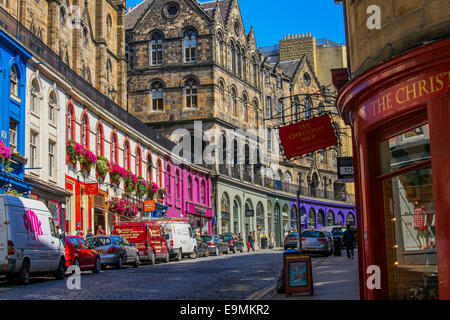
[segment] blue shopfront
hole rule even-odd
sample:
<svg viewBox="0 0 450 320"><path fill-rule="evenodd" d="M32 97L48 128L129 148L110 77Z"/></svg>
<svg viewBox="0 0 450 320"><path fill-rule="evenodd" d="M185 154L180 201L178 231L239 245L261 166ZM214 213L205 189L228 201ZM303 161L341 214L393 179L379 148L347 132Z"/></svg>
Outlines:
<svg viewBox="0 0 450 320"><path fill-rule="evenodd" d="M0 29L0 147L2 151L0 158L0 194L14 190L27 197L32 188L32 184L25 182L24 177L25 165L27 161L25 154L25 110L26 88L26 63L32 56L29 51L23 48L20 44Z"/></svg>

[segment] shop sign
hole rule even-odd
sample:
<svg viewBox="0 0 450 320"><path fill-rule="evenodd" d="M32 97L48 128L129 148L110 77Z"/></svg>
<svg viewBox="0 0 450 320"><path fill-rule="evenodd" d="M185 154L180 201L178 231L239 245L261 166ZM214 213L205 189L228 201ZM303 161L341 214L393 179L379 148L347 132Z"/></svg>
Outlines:
<svg viewBox="0 0 450 320"><path fill-rule="evenodd" d="M211 208L209 208L197 205L198 204L190 203L188 201L187 206L188 212L194 214L204 216L212 216L213 213Z"/></svg>
<svg viewBox="0 0 450 320"><path fill-rule="evenodd" d="M254 215L254 210L245 210L245 217L253 217Z"/></svg>
<svg viewBox="0 0 450 320"><path fill-rule="evenodd" d="M339 183L343 183L354 182L354 175L353 158L351 157L338 157L337 160L338 179L337 182Z"/></svg>
<svg viewBox="0 0 450 320"><path fill-rule="evenodd" d="M284 150L285 156L288 160L305 154L332 146L338 143L331 120L330 115L326 114L321 116L308 120L286 126L279 129L279 136Z"/></svg>
<svg viewBox="0 0 450 320"><path fill-rule="evenodd" d="M292 253L290 254L284 253L284 264L286 273L285 280L285 289L286 297L292 293L307 293L311 296L313 293L312 270L311 259L309 255L305 255Z"/></svg>
<svg viewBox="0 0 450 320"><path fill-rule="evenodd" d="M224 219L230 219L230 213L222 212L221 213L221 218Z"/></svg>
<svg viewBox="0 0 450 320"><path fill-rule="evenodd" d="M156 205L155 200L145 200L144 203L144 212L154 212L156 209Z"/></svg>
<svg viewBox="0 0 450 320"><path fill-rule="evenodd" d="M89 183L85 185L85 194L88 195L96 195L98 193L99 189L98 187L98 183L97 182L95 183Z"/></svg>
<svg viewBox="0 0 450 320"><path fill-rule="evenodd" d="M443 92L448 92L450 87L450 70L443 72L436 72L422 75L409 81L400 84L389 89L367 101L364 105L365 116L371 121L382 118L398 110L416 103L421 100L438 95Z"/></svg>

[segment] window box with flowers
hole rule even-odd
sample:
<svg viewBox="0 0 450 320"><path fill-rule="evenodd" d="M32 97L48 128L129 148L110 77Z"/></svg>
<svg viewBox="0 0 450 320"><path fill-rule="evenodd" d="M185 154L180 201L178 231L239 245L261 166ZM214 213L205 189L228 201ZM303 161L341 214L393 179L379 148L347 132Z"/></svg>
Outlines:
<svg viewBox="0 0 450 320"><path fill-rule="evenodd" d="M97 160L96 167L97 177L101 184L105 179L107 174L109 173L111 166L109 162L105 157L99 156L98 155Z"/></svg>
<svg viewBox="0 0 450 320"><path fill-rule="evenodd" d="M20 154L19 152L15 152L17 153L12 153L11 158L11 160L23 165L26 165L28 161L28 159Z"/></svg>
<svg viewBox="0 0 450 320"><path fill-rule="evenodd" d="M149 185L150 184L146 181L140 176L138 177L138 181L136 185L136 193L139 198L143 198L147 194Z"/></svg>
<svg viewBox="0 0 450 320"><path fill-rule="evenodd" d="M158 185L152 182L150 182L148 183L147 192L147 198L151 200L154 200L159 188L158 189Z"/></svg>
<svg viewBox="0 0 450 320"><path fill-rule="evenodd" d="M116 198L111 198L113 199L108 201L108 207L111 212L130 218L135 218L138 212L136 206L132 203L122 199Z"/></svg>
<svg viewBox="0 0 450 320"><path fill-rule="evenodd" d="M8 172L8 173L13 171L13 169L9 167L10 163L11 155L12 154L10 148L5 145L3 141L4 140L0 140L0 171L4 171Z"/></svg>
<svg viewBox="0 0 450 320"><path fill-rule="evenodd" d="M78 159L77 154L77 145L79 149L80 144L73 142L71 139L70 141L66 143L66 151L69 164L72 164L75 168Z"/></svg>
<svg viewBox="0 0 450 320"><path fill-rule="evenodd" d="M92 168L96 165L97 161L97 159L96 155L92 152L83 148L83 150L79 158L81 169L82 170L84 170L89 174Z"/></svg>
<svg viewBox="0 0 450 320"><path fill-rule="evenodd" d="M137 176L131 172L127 170L127 174L124 178L125 188L125 192L127 193L131 193L136 190L135 189L139 180Z"/></svg>
<svg viewBox="0 0 450 320"><path fill-rule="evenodd" d="M111 164L109 174L110 172L110 177L111 183L112 185L118 187L120 184L122 179L124 179L128 174L128 172L123 168L117 165L113 164Z"/></svg>
<svg viewBox="0 0 450 320"><path fill-rule="evenodd" d="M164 200L166 194L166 190L163 188L159 188L157 193L158 199L160 199Z"/></svg>

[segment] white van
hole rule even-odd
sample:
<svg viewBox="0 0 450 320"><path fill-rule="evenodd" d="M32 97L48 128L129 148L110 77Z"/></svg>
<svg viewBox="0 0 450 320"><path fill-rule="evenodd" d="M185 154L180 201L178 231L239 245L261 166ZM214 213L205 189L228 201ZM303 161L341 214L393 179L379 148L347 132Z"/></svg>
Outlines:
<svg viewBox="0 0 450 320"><path fill-rule="evenodd" d="M8 279L18 278L19 282L23 284L28 284L30 279L30 274L53 274L58 279L63 279L65 274L65 253L63 241L59 237L51 214L45 204L40 201L17 197L9 195L0 195L0 275L6 275Z"/></svg>
<svg viewBox="0 0 450 320"><path fill-rule="evenodd" d="M198 258L197 240L194 238L191 226L187 222L179 221L161 220L160 222L166 236L167 244L170 250L170 256L175 258L178 261L180 261L184 255L188 255L192 259ZM159 221L156 218L155 221Z"/></svg>

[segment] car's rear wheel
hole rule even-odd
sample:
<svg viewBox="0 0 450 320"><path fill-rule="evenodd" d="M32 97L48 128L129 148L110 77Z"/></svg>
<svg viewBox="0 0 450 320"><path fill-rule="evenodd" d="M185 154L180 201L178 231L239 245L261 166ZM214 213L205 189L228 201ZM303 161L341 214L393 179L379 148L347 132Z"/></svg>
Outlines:
<svg viewBox="0 0 450 320"><path fill-rule="evenodd" d="M190 254L190 258L192 259L196 259L198 257L198 253L197 248L194 248L193 252Z"/></svg>
<svg viewBox="0 0 450 320"><path fill-rule="evenodd" d="M166 251L165 262L165 263L169 263L170 261L170 256L168 251Z"/></svg>
<svg viewBox="0 0 450 320"><path fill-rule="evenodd" d="M94 273L100 273L101 271L101 262L100 257L97 257L95 263L94 267L92 271Z"/></svg>
<svg viewBox="0 0 450 320"><path fill-rule="evenodd" d="M18 277L19 284L28 285L30 281L30 264L26 259L22 264Z"/></svg>
<svg viewBox="0 0 450 320"><path fill-rule="evenodd" d="M148 256L150 265L155 265L156 261L155 260L155 253L152 251L150 251L149 258Z"/></svg>
<svg viewBox="0 0 450 320"><path fill-rule="evenodd" d="M209 257L210 253L209 254L209 249L206 249L205 252L204 256L207 257Z"/></svg>
<svg viewBox="0 0 450 320"><path fill-rule="evenodd" d="M176 260L177 261L181 261L182 259L182 249L180 248L178 252L178 254Z"/></svg>
<svg viewBox="0 0 450 320"><path fill-rule="evenodd" d="M134 267L137 268L140 266L140 261L139 254L136 254L135 260L133 264Z"/></svg>
<svg viewBox="0 0 450 320"><path fill-rule="evenodd" d="M215 256L219 256L220 252L217 246L215 249Z"/></svg>
<svg viewBox="0 0 450 320"><path fill-rule="evenodd" d="M123 266L123 257L121 256L119 256L118 259L116 266L117 269L121 269Z"/></svg>
<svg viewBox="0 0 450 320"><path fill-rule="evenodd" d="M57 280L61 280L64 279L65 275L65 261L62 257L61 259L58 266L57 270L55 272L55 277Z"/></svg>

